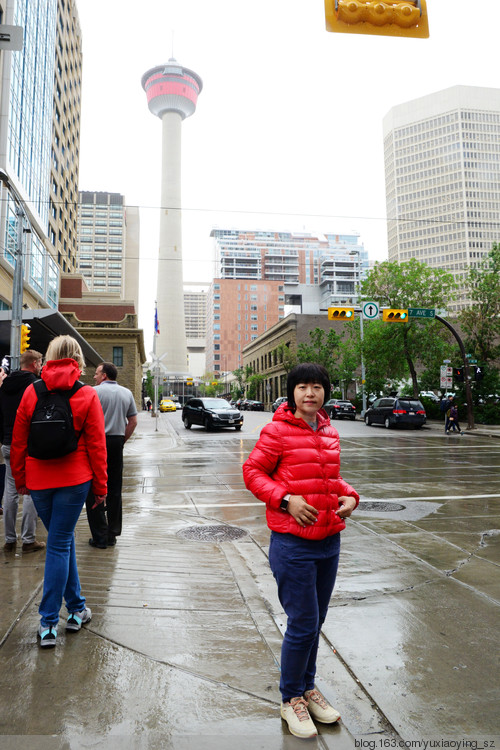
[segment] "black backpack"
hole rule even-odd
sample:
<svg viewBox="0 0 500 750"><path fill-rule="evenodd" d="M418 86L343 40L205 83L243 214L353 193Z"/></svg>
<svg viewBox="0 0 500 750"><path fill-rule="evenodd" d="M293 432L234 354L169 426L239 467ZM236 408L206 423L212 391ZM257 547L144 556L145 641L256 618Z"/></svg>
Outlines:
<svg viewBox="0 0 500 750"><path fill-rule="evenodd" d="M49 391L43 380L37 380L34 384L37 401L32 416L28 441L28 455L35 458L44 460L62 457L76 450L80 434L75 431L70 403L70 397L85 385L77 380L71 389L63 391L57 390Z"/></svg>

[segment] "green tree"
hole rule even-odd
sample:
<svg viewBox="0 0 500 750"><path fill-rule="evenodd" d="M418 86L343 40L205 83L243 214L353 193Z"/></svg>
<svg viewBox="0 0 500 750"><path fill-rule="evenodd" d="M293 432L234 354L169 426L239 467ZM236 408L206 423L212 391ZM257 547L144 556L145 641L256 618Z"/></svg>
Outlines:
<svg viewBox="0 0 500 750"><path fill-rule="evenodd" d="M152 373L149 369L146 373L146 378L145 389L146 393L150 398L152 403L154 403L154 386Z"/></svg>
<svg viewBox="0 0 500 750"><path fill-rule="evenodd" d="M256 400L258 393L259 386L263 382L264 378L261 374L251 374L247 379L247 389L246 394L248 398L252 400Z"/></svg>
<svg viewBox="0 0 500 750"><path fill-rule="evenodd" d="M285 343L280 343L276 348L278 360L283 366L283 368L287 374L297 363L297 357Z"/></svg>
<svg viewBox="0 0 500 750"><path fill-rule="evenodd" d="M385 376L393 380L409 375L412 382L413 396L418 397L419 388L416 370L417 361L429 363L430 359L436 361L438 346L433 343L438 338L445 347L449 336L435 322L411 320L407 323L385 323L381 329L376 320L368 326L363 349L365 358L365 365L373 380L379 382ZM378 263L362 283L362 297L379 302L382 306L392 308L443 308L454 298L456 286L452 275L442 269L432 268L413 259L403 263L388 262ZM376 337L377 345L370 341L370 336ZM376 373L372 371L374 360L376 364Z"/></svg>
<svg viewBox="0 0 500 750"><path fill-rule="evenodd" d="M500 244L495 243L478 268L473 267L469 271L465 281L465 289L472 304L459 314L459 319L466 338L466 344L469 351L474 352L483 364L500 357L500 346L498 342L500 335Z"/></svg>

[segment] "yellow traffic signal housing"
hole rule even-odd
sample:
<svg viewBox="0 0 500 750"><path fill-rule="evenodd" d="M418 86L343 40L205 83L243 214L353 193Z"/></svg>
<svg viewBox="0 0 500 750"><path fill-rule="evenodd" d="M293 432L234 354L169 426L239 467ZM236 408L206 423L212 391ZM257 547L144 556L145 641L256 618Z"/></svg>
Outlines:
<svg viewBox="0 0 500 750"><path fill-rule="evenodd" d="M354 308L351 307L347 308L340 308L328 307L328 320L345 320L350 319L354 317Z"/></svg>
<svg viewBox="0 0 500 750"><path fill-rule="evenodd" d="M408 309L383 309L382 312L383 313L382 317L384 322L398 322L407 323L409 320Z"/></svg>
<svg viewBox="0 0 500 750"><path fill-rule="evenodd" d="M22 324L21 329L20 352L21 354L29 348L30 330L30 326L26 324Z"/></svg>
<svg viewBox="0 0 500 750"><path fill-rule="evenodd" d="M425 38L429 38L429 30L426 0L325 0L325 14L327 31L335 32Z"/></svg>

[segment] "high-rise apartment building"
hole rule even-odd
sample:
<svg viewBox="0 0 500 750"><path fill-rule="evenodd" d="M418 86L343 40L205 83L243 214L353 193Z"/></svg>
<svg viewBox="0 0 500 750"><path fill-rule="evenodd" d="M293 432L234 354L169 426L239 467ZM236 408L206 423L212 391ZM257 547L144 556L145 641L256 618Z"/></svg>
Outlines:
<svg viewBox="0 0 500 750"><path fill-rule="evenodd" d="M388 222L388 252L390 261L404 261L414 258L431 266L445 269L454 275L459 285L464 272L472 266L477 266L499 236L500 196L500 89L456 86L394 107L383 120L385 160L386 197ZM459 309L467 303L463 296L448 309Z"/></svg>
<svg viewBox="0 0 500 750"><path fill-rule="evenodd" d="M196 283L184 288L184 307L186 336L188 356L189 372L193 377L200 377L205 373L206 367L206 359L205 355L206 337L207 295L207 284L200 283Z"/></svg>
<svg viewBox="0 0 500 750"><path fill-rule="evenodd" d="M133 300L138 310L139 251L139 211L137 207L126 206L124 196L118 193L80 191L78 209L78 270L84 277L90 291L105 293L117 293L123 300Z"/></svg>
<svg viewBox="0 0 500 750"><path fill-rule="evenodd" d="M214 280L209 289L207 301L206 368L208 372L220 373L232 371L242 366L242 350L244 346L255 339L284 316L285 297L283 281L256 279L227 279L219 278Z"/></svg>
<svg viewBox="0 0 500 750"><path fill-rule="evenodd" d="M18 217L10 191L2 182L0 208L0 234L2 250L0 254L0 309L10 309L12 302L12 278L18 241L22 235L24 266L23 272L24 290L23 301L30 308L50 307L56 309L58 303L60 270L74 271L76 262L76 226L80 115L81 57L81 38L75 0L47 0L43 3L17 0L0 0L3 23L23 27L24 43L22 50L0 52L2 74L0 96L0 167L22 203L26 216L23 227L31 231L18 234Z"/></svg>
<svg viewBox="0 0 500 750"><path fill-rule="evenodd" d="M210 234L213 239L216 269L214 282L209 292L207 306L207 369L214 372L233 370L242 365L241 349L292 311L316 314L330 306L356 302L359 282L368 264L368 256L356 233L345 235L330 233L320 234L267 231L245 231L215 228Z"/></svg>

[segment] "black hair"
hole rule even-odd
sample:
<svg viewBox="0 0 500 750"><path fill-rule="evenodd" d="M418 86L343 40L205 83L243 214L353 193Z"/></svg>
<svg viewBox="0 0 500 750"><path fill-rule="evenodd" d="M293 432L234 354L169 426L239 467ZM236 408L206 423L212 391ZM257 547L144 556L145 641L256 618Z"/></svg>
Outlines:
<svg viewBox="0 0 500 750"><path fill-rule="evenodd" d="M102 372L106 375L109 380L116 381L118 372L117 368L115 364L110 362L101 362Z"/></svg>
<svg viewBox="0 0 500 750"><path fill-rule="evenodd" d="M329 376L327 370L321 365L314 363L301 363L293 368L289 373L287 379L287 395L288 407L295 412L296 406L294 399L294 391L296 386L300 383L319 383L323 386L325 402L330 398L331 386Z"/></svg>

